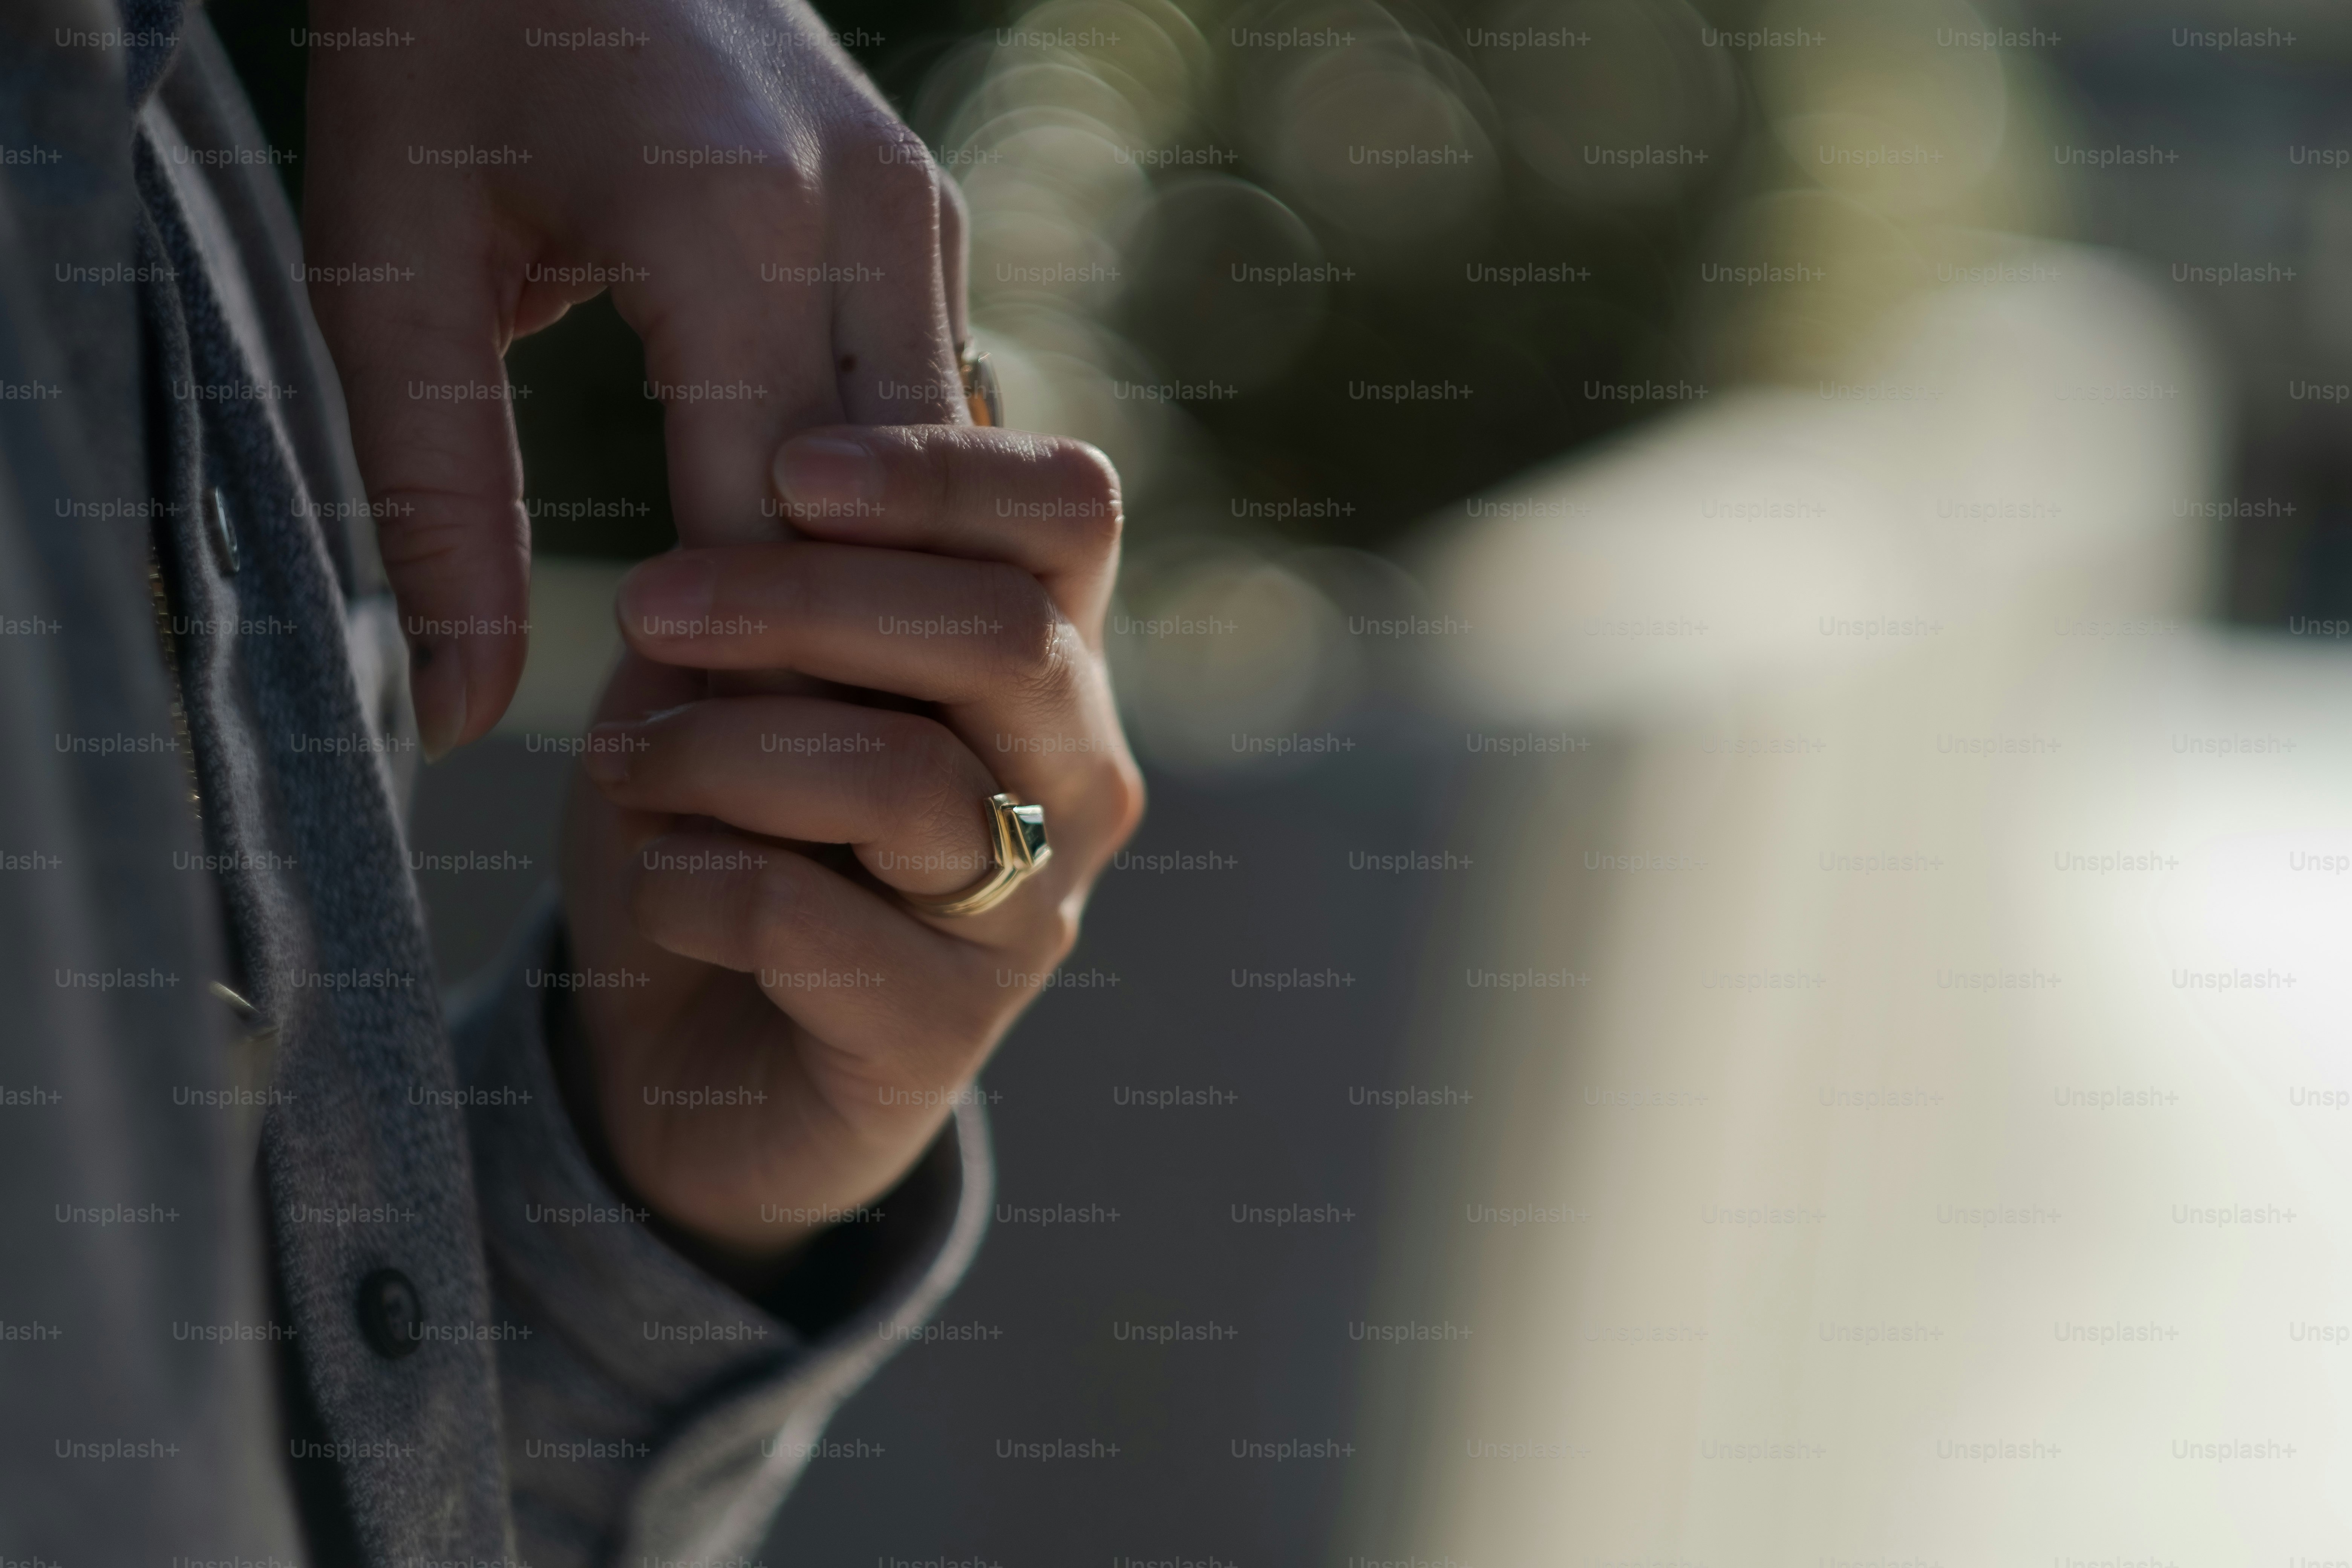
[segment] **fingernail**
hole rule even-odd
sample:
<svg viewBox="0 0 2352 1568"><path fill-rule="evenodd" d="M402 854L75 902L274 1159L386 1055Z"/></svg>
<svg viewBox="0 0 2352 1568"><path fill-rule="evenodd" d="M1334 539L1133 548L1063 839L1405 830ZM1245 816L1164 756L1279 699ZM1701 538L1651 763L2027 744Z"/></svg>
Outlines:
<svg viewBox="0 0 2352 1568"><path fill-rule="evenodd" d="M624 583L619 598L625 626L646 637L679 638L707 635L717 590L717 564L705 553L686 551L656 557L638 565Z"/></svg>
<svg viewBox="0 0 2352 1568"><path fill-rule="evenodd" d="M779 452L772 470L775 485L785 504L786 516L865 516L865 508L882 500L883 470L879 458L864 443L835 436L811 435L792 439Z"/></svg>
<svg viewBox="0 0 2352 1568"><path fill-rule="evenodd" d="M601 784L614 786L625 783L629 773L629 754L633 747L635 725L609 723L593 727L582 752L583 766L592 778Z"/></svg>
<svg viewBox="0 0 2352 1568"><path fill-rule="evenodd" d="M464 731L468 709L465 664L460 645L453 640L427 641L421 639L411 644L411 692L418 730L420 747L427 763L436 763L454 749Z"/></svg>

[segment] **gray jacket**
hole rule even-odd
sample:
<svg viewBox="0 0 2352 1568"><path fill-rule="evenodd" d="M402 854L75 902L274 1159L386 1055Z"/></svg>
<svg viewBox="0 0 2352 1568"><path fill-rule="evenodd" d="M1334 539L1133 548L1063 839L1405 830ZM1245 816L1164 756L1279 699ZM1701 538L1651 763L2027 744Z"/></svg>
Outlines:
<svg viewBox="0 0 2352 1568"><path fill-rule="evenodd" d="M742 1299L672 1252L585 1156L555 1089L542 1028L562 1008L562 942L551 910L519 935L497 973L444 1022L400 826L414 752L399 627L376 561L338 387L296 281L297 237L257 132L209 30L164 5L121 21L98 0L16 0L0 10L0 1560L96 1568L172 1562L625 1564L748 1561L835 1409L939 1301L971 1257L989 1207L984 1125L969 1106L872 1221L826 1234L785 1304Z"/></svg>

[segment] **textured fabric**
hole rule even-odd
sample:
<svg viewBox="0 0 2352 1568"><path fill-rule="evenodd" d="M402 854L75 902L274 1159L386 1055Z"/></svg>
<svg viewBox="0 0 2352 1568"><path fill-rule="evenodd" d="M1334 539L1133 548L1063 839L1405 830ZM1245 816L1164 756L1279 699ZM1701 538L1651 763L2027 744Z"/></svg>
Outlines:
<svg viewBox="0 0 2352 1568"><path fill-rule="evenodd" d="M929 1315L971 1257L989 1209L985 1122L968 1117L878 1208L881 1246L874 1289L814 1347L775 1315L680 1266L656 1237L619 1208L562 1114L541 1033L549 993L533 982L562 968L551 910L525 930L517 955L499 967L498 989L469 1008L459 1026L459 1059L467 1063L477 1176L499 1320L511 1328L499 1346L508 1421L506 1449L517 1517L535 1563L589 1563L614 1522L614 1499L633 1496L615 1561L714 1563L746 1552L796 1478L831 1411Z"/></svg>
<svg viewBox="0 0 2352 1568"><path fill-rule="evenodd" d="M175 1105L175 1096L230 1093L230 1019L203 994L205 979L226 973L226 950L207 879L181 868L205 848L187 793L146 583L146 534L154 506L142 437L139 223L120 51L53 42L116 26L104 6L41 0L0 8L0 140L35 154L0 166L0 1559L64 1563L168 1563L175 1554L294 1561L299 1545L274 1441L267 1342L229 1336L267 1321L261 1246L243 1161L226 1116Z"/></svg>
<svg viewBox="0 0 2352 1568"><path fill-rule="evenodd" d="M604 1563L742 1553L756 1545L817 1426L969 1259L987 1204L983 1129L967 1111L883 1208L889 1237L864 1303L814 1343L690 1267L632 1216L579 1224L547 1216L623 1209L582 1153L550 1076L536 976L559 962L560 932L544 912L461 1025L465 1073L444 1021L400 826L416 754L397 624L374 559L339 391L293 273L295 234L263 146L208 30L150 4L123 22L56 4L8 16L0 140L58 149L59 161L0 165L0 376L54 395L0 397L0 978L11 1026L0 1038L1 1277L0 1560ZM371 1349L357 1311L362 1280L388 1268L414 1281L426 1324L412 1354ZM150 526L182 709L175 712L149 584ZM165 65L109 28L179 43ZM210 994L218 980L251 1001L247 1019Z"/></svg>

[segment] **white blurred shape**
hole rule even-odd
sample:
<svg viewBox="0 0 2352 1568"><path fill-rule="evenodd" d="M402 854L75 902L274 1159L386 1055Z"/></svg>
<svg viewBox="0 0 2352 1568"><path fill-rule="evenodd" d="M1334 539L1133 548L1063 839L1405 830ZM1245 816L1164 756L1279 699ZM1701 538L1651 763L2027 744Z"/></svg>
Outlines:
<svg viewBox="0 0 2352 1568"><path fill-rule="evenodd" d="M1927 637L1957 636L1983 621L2048 609L2036 596L2077 591L2079 570L2118 571L2169 603L2194 547L2153 525L2206 481L2217 444L2210 379L2194 341L2147 285L2095 252L2055 247L2024 254L2040 280L1937 293L1896 321L1877 353L1811 386L1732 392L1645 425L1601 455L1578 457L1470 505L1491 515L1453 533L1428 574L1441 605L1481 628L1454 645L1454 687L1463 700L1500 720L1630 718L1913 645L1921 634L1876 635L1840 628L1849 620L1935 624Z"/></svg>
<svg viewBox="0 0 2352 1568"><path fill-rule="evenodd" d="M2235 1562L2341 1550L2352 1350L2294 1330L2352 1322L2352 1093L2344 1028L2352 992L2352 660L2197 626L2221 431L2209 374L2161 298L2089 252L2051 249L2042 282L1947 290L1858 384L1935 386L1934 400L1845 404L1784 391L1676 417L1507 496L1534 515L1473 529L1436 557L1437 604L1480 620L1456 670L1475 720L1582 739L1607 764L1481 758L1453 842L1479 869L1430 969L1425 1032L1473 1098L1458 1118L1422 1120L1383 1318L1467 1325L1471 1338L1378 1361L1362 1443L1402 1444L1412 1460L1354 1497L1350 1538L1456 1562ZM1822 636L1809 614L1857 583L1937 627L1873 638ZM1745 539L1693 513L1725 489L1842 497L1855 510L1756 519ZM1675 647L1580 637L1586 618L1610 613L1705 615L1711 630ZM1517 992L1470 987L1465 973L1574 974ZM1527 1224L1470 1224L1473 1204L1524 1213Z"/></svg>

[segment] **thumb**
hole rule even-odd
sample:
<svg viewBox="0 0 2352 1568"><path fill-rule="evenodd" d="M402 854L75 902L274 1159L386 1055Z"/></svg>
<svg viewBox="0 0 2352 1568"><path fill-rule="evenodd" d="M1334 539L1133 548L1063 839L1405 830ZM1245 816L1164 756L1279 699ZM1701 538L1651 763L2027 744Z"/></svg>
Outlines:
<svg viewBox="0 0 2352 1568"><path fill-rule="evenodd" d="M509 384L501 353L505 313L494 273L488 226L469 189L417 193L430 198L392 208L381 200L363 207L351 184L322 182L305 216L314 311L344 386L355 453L378 519L379 543L410 651L412 689L422 746L430 761L486 732L504 712L520 681L527 647L530 541Z"/></svg>

